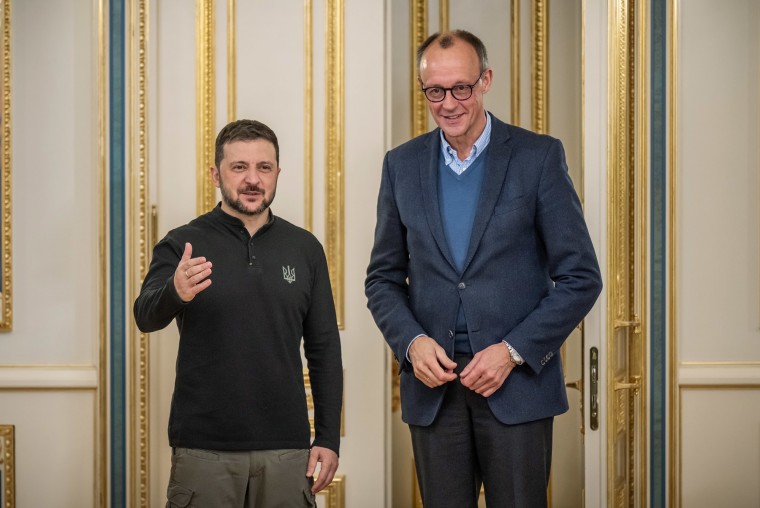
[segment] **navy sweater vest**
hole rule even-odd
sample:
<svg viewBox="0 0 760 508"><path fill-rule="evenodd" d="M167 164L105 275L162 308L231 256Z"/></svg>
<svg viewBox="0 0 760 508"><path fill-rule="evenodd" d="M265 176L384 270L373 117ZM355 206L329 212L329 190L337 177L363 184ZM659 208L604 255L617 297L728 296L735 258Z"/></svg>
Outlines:
<svg viewBox="0 0 760 508"><path fill-rule="evenodd" d="M439 198L442 222L447 243L458 271L462 273L469 246L473 223L479 201L482 182L486 164L488 150L486 148L461 175L457 175L452 169L445 165L443 155L439 155ZM469 340L466 321L461 302L458 311L455 333L455 352L469 354L473 353Z"/></svg>

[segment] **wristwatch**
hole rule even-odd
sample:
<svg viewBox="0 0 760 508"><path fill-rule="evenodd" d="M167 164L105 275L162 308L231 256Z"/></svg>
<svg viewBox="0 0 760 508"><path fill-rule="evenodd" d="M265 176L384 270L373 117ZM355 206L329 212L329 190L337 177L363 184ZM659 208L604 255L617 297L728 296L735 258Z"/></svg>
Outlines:
<svg viewBox="0 0 760 508"><path fill-rule="evenodd" d="M519 354L508 342L504 341L503 342L506 346L508 349L511 358L514 363L518 365L522 365L524 363L524 359Z"/></svg>

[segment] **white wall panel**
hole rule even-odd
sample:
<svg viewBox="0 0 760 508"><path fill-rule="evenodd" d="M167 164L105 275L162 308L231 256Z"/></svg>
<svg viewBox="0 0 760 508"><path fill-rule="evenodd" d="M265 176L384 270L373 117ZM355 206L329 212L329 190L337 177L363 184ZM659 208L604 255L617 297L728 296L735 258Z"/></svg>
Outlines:
<svg viewBox="0 0 760 508"><path fill-rule="evenodd" d="M151 151L155 152L156 164L148 169L154 183L159 223L158 239L162 238L169 230L186 223L197 216L195 195L196 153L196 73L195 69L196 49L196 30L195 3L182 0L163 0L156 3L156 15L152 17L151 39L155 41L155 74L149 75L149 102L156 104L156 117L149 118L149 130L152 136Z"/></svg>
<svg viewBox="0 0 760 508"><path fill-rule="evenodd" d="M97 112L96 38L97 28L94 2L25 0L13 3L11 28L12 40L12 83L13 307L13 331L0 337L0 357L5 364L94 364L96 355L98 324L98 221Z"/></svg>
<svg viewBox="0 0 760 508"><path fill-rule="evenodd" d="M0 423L15 425L15 473L16 487L15 498L17 507L89 508L95 505L94 491L95 390L66 390L47 392L22 390L18 391L0 391Z"/></svg>
<svg viewBox="0 0 760 508"><path fill-rule="evenodd" d="M11 3L11 64L13 240L13 330L0 336L0 424L15 425L15 506L90 507L95 503L95 440L98 333L100 321L98 296L98 229L100 220L97 112L97 23L96 2L25 0Z"/></svg>
<svg viewBox="0 0 760 508"><path fill-rule="evenodd" d="M304 15L303 2L238 1L237 6L237 117L259 120L274 130L277 135L280 148L280 173L276 199L272 206L273 211L280 217L302 226L304 222L303 144L304 134ZM313 29L316 38L324 38L324 24L315 24ZM315 66L315 79L323 79L324 67ZM315 160L315 171L324 167L324 159ZM320 134L324 131L324 124L314 125ZM325 103L321 100L315 100L315 109ZM226 72L218 67L216 72Z"/></svg>
<svg viewBox="0 0 760 508"><path fill-rule="evenodd" d="M723 506L728 507L760 507L760 487L758 483L760 471L760 406L757 402L760 395L760 388L733 388L729 387L703 388L685 388L681 389L682 451L681 455L682 491L681 507L695 508Z"/></svg>
<svg viewBox="0 0 760 508"><path fill-rule="evenodd" d="M760 83L757 78L760 65L760 2L756 0L734 0L718 4L709 0L688 0L680 3L680 51L677 56L678 74L678 124L677 254L679 355L681 361L760 361L760 151Z"/></svg>
<svg viewBox="0 0 760 508"><path fill-rule="evenodd" d="M676 72L676 171L676 325L678 344L679 423L676 477L681 506L696 507L721 506L760 506L760 493L757 482L760 473L760 273L760 80L760 37L757 28L760 23L760 0L734 0L718 3L707 0L678 1Z"/></svg>
<svg viewBox="0 0 760 508"><path fill-rule="evenodd" d="M390 382L386 377L386 346L367 308L364 293L364 280L374 237L375 211L383 157L387 147L386 132L385 74L384 7L382 2L345 2L345 126L345 330L341 333L345 376L345 397L346 433L341 446L341 472L346 478L346 506L377 508L385 507L385 454L386 438L385 416L390 404L389 394Z"/></svg>
<svg viewBox="0 0 760 508"><path fill-rule="evenodd" d="M449 29L466 29L480 38L486 46L490 66L493 70L493 84L486 97L485 102L486 108L501 120L510 123L510 112L511 68L510 62L511 32L510 2L506 0L482 0L477 2L477 8L471 1L449 0ZM429 18L430 33L438 30L438 23L436 18ZM429 3L437 5L437 0ZM431 13L438 11L431 8ZM526 47L524 51L530 49Z"/></svg>

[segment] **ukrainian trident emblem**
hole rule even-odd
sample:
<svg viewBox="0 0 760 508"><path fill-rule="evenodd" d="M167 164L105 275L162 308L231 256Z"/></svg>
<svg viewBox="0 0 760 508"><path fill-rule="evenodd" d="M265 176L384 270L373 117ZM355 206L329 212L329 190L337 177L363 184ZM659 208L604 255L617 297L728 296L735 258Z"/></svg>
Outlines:
<svg viewBox="0 0 760 508"><path fill-rule="evenodd" d="M286 267L282 267L283 271L283 276L284 280L291 284L296 281L295 268L292 268L289 266Z"/></svg>

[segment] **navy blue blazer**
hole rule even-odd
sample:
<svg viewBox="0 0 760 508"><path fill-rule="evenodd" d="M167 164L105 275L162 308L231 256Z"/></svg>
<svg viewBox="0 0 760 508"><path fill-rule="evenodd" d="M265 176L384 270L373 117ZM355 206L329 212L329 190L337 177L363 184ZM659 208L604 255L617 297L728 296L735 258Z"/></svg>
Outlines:
<svg viewBox="0 0 760 508"><path fill-rule="evenodd" d="M438 182L440 143L439 128L416 138L388 152L384 160L377 209L375 239L365 283L369 309L399 363L402 419L409 424L426 426L432 423L441 405L447 385L431 389L416 379L406 353L413 338L423 333L433 338L453 358L455 325L458 307L462 304L474 353L506 339L526 361L514 369L500 388L487 399L495 418L510 425L562 414L569 408L558 349L592 307L602 288L600 270L578 198L569 177L561 141L503 123L492 115L491 140L486 152L486 169L463 272L457 270L445 237L439 201Z"/></svg>

